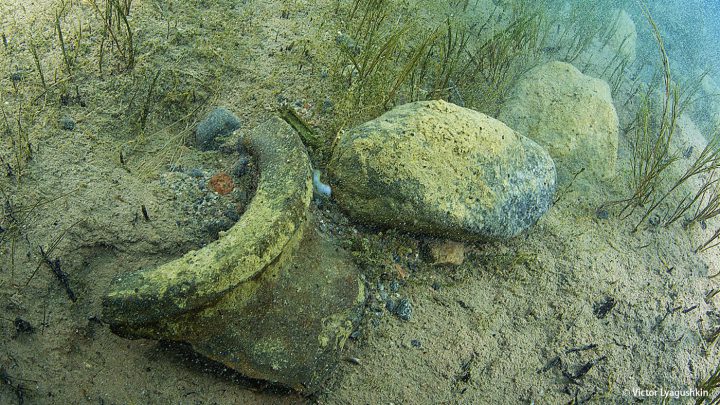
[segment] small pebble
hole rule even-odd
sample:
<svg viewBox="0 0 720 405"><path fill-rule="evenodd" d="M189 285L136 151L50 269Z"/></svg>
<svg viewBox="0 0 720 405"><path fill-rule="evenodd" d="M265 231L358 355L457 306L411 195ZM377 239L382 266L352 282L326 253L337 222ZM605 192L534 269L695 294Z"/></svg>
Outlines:
<svg viewBox="0 0 720 405"><path fill-rule="evenodd" d="M198 168L191 168L188 174L192 177L199 178L200 178L204 176L204 174L202 170Z"/></svg>
<svg viewBox="0 0 720 405"><path fill-rule="evenodd" d="M72 118L65 116L60 119L60 125L63 130L67 130L70 131L74 130L75 126L75 122Z"/></svg>
<svg viewBox="0 0 720 405"><path fill-rule="evenodd" d="M412 306L407 298L401 298L397 303L394 309L393 313L401 319L407 321L411 320L412 310Z"/></svg>
<svg viewBox="0 0 720 405"><path fill-rule="evenodd" d="M656 226L660 224L661 220L659 216L658 215L654 215L650 217L649 222L652 226Z"/></svg>
<svg viewBox="0 0 720 405"><path fill-rule="evenodd" d="M421 346L421 342L418 340L417 339L413 339L412 341L411 339L411 345L416 348L420 348Z"/></svg>
<svg viewBox="0 0 720 405"><path fill-rule="evenodd" d="M436 291L440 291L441 287L441 285L438 281L434 282L433 283L431 286L432 289Z"/></svg>
<svg viewBox="0 0 720 405"><path fill-rule="evenodd" d="M241 122L237 116L225 108L218 107L208 114L204 120L199 123L196 129L196 143L201 150L205 151L217 149L219 145L217 138L229 135L234 131L241 127Z"/></svg>
<svg viewBox="0 0 720 405"><path fill-rule="evenodd" d="M609 215L609 213L607 210L603 209L600 209L596 210L596 217L599 219L604 220L608 219Z"/></svg>
<svg viewBox="0 0 720 405"><path fill-rule="evenodd" d="M236 209L230 208L232 209L227 209L224 213L225 217L234 222L236 222L239 220L240 216L237 211Z"/></svg>
<svg viewBox="0 0 720 405"><path fill-rule="evenodd" d="M232 172L233 176L238 177L240 177L247 173L248 165L250 161L250 159L246 156L241 156L238 160L233 167Z"/></svg>
<svg viewBox="0 0 720 405"><path fill-rule="evenodd" d="M323 102L322 108L322 112L327 113L332 112L334 109L334 105L332 101L328 98L326 98Z"/></svg>
<svg viewBox="0 0 720 405"><path fill-rule="evenodd" d="M390 291L394 293L398 292L400 287L400 283L396 280L393 280L390 284Z"/></svg>

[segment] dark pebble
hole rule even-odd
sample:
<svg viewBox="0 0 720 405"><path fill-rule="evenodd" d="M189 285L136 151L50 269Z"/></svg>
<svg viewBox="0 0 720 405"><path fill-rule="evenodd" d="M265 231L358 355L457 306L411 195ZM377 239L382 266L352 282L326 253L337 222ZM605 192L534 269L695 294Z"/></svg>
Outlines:
<svg viewBox="0 0 720 405"><path fill-rule="evenodd" d="M361 334L360 330L356 330L352 332L349 337L354 340L356 340L360 338Z"/></svg>
<svg viewBox="0 0 720 405"><path fill-rule="evenodd" d="M438 281L434 282L433 283L431 286L432 289L436 291L439 291L441 289L441 285Z"/></svg>
<svg viewBox="0 0 720 405"><path fill-rule="evenodd" d="M407 298L401 298L397 303L393 311L396 316L403 320L408 321L411 319L412 311L412 306Z"/></svg>
<svg viewBox="0 0 720 405"><path fill-rule="evenodd" d="M400 283L396 280L393 280L390 284L390 291L394 293L398 292L400 287Z"/></svg>
<svg viewBox="0 0 720 405"><path fill-rule="evenodd" d="M239 220L240 216L237 211L237 210L230 208L226 210L224 214L227 218L234 222L236 222Z"/></svg>
<svg viewBox="0 0 720 405"><path fill-rule="evenodd" d="M240 128L241 124L239 118L227 109L219 107L208 114L204 120L199 123L196 129L196 141L199 148L205 151L217 149L219 145L217 138L229 135L234 131Z"/></svg>
<svg viewBox="0 0 720 405"><path fill-rule="evenodd" d="M658 215L654 215L650 217L649 222L652 226L657 226L660 224L661 220L659 216Z"/></svg>
<svg viewBox="0 0 720 405"><path fill-rule="evenodd" d="M240 177L247 173L248 167L250 160L247 156L241 156L233 167L232 172L233 176L238 177Z"/></svg>
<svg viewBox="0 0 720 405"><path fill-rule="evenodd" d="M322 112L327 113L332 112L334 109L334 105L332 101L328 98L326 98L323 102L322 108Z"/></svg>
<svg viewBox="0 0 720 405"><path fill-rule="evenodd" d="M63 130L66 130L70 131L74 130L75 126L75 122L72 118L68 117L62 117L60 120L60 125Z"/></svg>
<svg viewBox="0 0 720 405"><path fill-rule="evenodd" d="M411 339L411 345L416 348L420 348L421 346L421 342L418 340L417 339L413 339L412 341Z"/></svg>
<svg viewBox="0 0 720 405"><path fill-rule="evenodd" d="M385 307L389 312L394 313L397 307L397 305L393 300L388 298L386 301L385 306Z"/></svg>
<svg viewBox="0 0 720 405"><path fill-rule="evenodd" d="M200 178L204 176L204 174L202 170L198 168L191 168L188 174L192 177L199 178Z"/></svg>
<svg viewBox="0 0 720 405"><path fill-rule="evenodd" d="M609 213L607 210L603 209L599 209L597 210L596 211L596 216L598 219L605 220L609 218Z"/></svg>

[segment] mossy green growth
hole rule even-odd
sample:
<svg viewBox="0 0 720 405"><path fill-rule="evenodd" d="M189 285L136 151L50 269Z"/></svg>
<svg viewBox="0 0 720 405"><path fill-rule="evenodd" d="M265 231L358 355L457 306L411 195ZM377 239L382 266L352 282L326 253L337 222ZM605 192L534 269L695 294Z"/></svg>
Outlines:
<svg viewBox="0 0 720 405"><path fill-rule="evenodd" d="M341 134L335 144L332 157L328 167L336 201L356 220L415 232L473 240L482 239L506 239L514 236L535 222L549 207L555 184L555 168L551 158L540 146L489 116L439 100L410 103L397 107L380 117Z"/></svg>

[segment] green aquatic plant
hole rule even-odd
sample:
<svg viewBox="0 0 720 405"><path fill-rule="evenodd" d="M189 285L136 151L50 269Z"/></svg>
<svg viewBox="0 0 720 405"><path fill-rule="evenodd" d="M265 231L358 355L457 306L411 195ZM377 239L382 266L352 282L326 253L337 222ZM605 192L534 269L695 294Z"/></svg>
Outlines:
<svg viewBox="0 0 720 405"><path fill-rule="evenodd" d="M635 115L634 128L631 132L630 146L631 150L632 184L632 195L625 199L613 202L624 204L622 212L651 203L655 194L660 187L665 171L678 159L678 155L671 150L671 144L680 111L680 90L672 81L669 61L662 36L648 9L642 8L650 25L659 50L662 68L662 102L659 116L653 102L653 91L651 86L642 97L641 104ZM638 229L639 224L635 226L634 231ZM645 218L651 214L647 212Z"/></svg>
<svg viewBox="0 0 720 405"><path fill-rule="evenodd" d="M103 61L106 45L106 41L110 43L110 51L116 52L125 65L124 68L131 71L135 65L135 55L136 45L134 41L133 31L128 20L132 4L132 0L103 0L99 5L98 0L88 0L95 11L97 16L103 22L103 32L101 36L99 47L98 67L101 74L103 70Z"/></svg>
<svg viewBox="0 0 720 405"><path fill-rule="evenodd" d="M19 181L28 163L32 158L33 154L32 144L30 140L30 134L27 121L33 118L27 116L22 104L17 107L17 111L13 114L6 109L2 95L0 95L0 113L2 116L2 130L0 133L4 134L4 143L9 143L6 150L8 153L7 160L0 155L0 162L4 167L1 169L5 176Z"/></svg>
<svg viewBox="0 0 720 405"><path fill-rule="evenodd" d="M720 404L720 393L714 393L720 386L720 363L707 379L697 384L697 389L702 395L698 396L695 401L695 405L708 404L715 405Z"/></svg>
<svg viewBox="0 0 720 405"><path fill-rule="evenodd" d="M495 112L509 88L518 76L533 66L538 59L545 35L544 11L536 4L523 0L508 1L504 9L495 6L483 21L477 22L477 4L461 1L432 4L441 9L442 13L429 13L392 0L356 0L346 13L345 26L336 39L339 55L335 71L340 73L341 82L347 87L346 100L339 109L345 120L342 126L371 118L399 103L431 99L443 99L486 112ZM443 14L453 16L437 21L431 15Z"/></svg>

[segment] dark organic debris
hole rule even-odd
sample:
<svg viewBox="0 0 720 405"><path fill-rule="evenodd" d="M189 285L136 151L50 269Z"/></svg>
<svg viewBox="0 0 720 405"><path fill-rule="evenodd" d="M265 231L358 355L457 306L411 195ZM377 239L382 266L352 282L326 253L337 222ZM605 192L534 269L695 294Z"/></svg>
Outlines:
<svg viewBox="0 0 720 405"><path fill-rule="evenodd" d="M35 330L33 326L27 321L19 317L16 317L14 321L14 325L17 333L19 334L23 333L32 334Z"/></svg>
<svg viewBox="0 0 720 405"><path fill-rule="evenodd" d="M537 373L539 374L547 371L557 366L561 366L561 360L559 356L556 356L547 363L543 368L538 370Z"/></svg>
<svg viewBox="0 0 720 405"><path fill-rule="evenodd" d="M461 389L459 388L462 383L464 385L470 382L472 378L472 371L473 365L477 356L477 352L473 352L468 359L462 362L459 373L455 377L455 387L461 395L467 390L467 386Z"/></svg>
<svg viewBox="0 0 720 405"><path fill-rule="evenodd" d="M68 296L72 302L76 302L77 299L74 293L69 284L68 274L61 269L60 260L58 259L51 259L41 246L40 248L40 252L43 259L53 272L56 277L60 282L63 286Z"/></svg>
<svg viewBox="0 0 720 405"><path fill-rule="evenodd" d="M9 375L4 367L0 367L0 383L9 386L14 393L18 401L18 404L20 405L24 404L25 396L25 389L23 384L15 382L13 377Z"/></svg>
<svg viewBox="0 0 720 405"><path fill-rule="evenodd" d="M614 298L607 296L603 300L596 302L593 306L593 311L595 315L598 319L604 319L608 314L612 310L616 304Z"/></svg>
<svg viewBox="0 0 720 405"><path fill-rule="evenodd" d="M571 382L575 384L580 384L578 380L582 378L597 364L601 361L607 360L607 356L603 356L596 359L590 361L582 365L575 373L571 373L566 369L562 370L563 375Z"/></svg>
<svg viewBox="0 0 720 405"><path fill-rule="evenodd" d="M141 209L143 217L145 220L146 221L150 221L150 218L147 209L145 205L141 205Z"/></svg>
<svg viewBox="0 0 720 405"><path fill-rule="evenodd" d="M596 348L597 346L597 344L590 344L585 346L574 348L569 349L564 353L568 354L576 352L591 350Z"/></svg>

